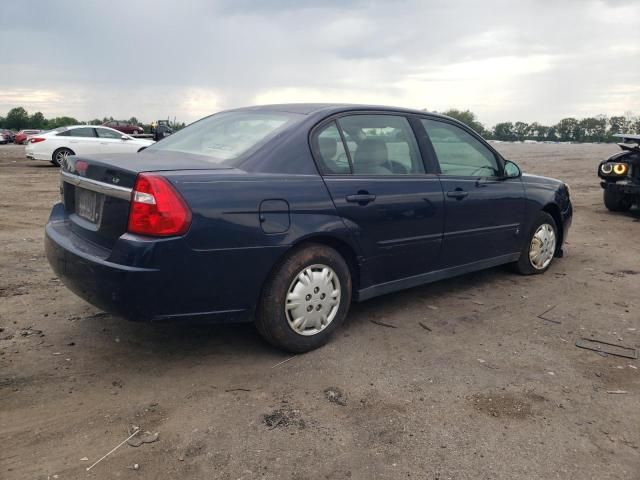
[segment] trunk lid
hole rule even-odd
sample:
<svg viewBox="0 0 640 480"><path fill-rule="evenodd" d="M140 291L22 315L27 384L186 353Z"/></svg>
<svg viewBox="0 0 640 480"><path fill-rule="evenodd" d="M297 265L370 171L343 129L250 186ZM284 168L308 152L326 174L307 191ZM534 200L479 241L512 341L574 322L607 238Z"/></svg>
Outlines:
<svg viewBox="0 0 640 480"><path fill-rule="evenodd" d="M200 156L174 152L155 152L147 154L143 153L109 155L69 156L61 169L61 195L72 231L81 237L95 244L111 249L118 238L127 231L131 194L138 174L142 172L154 172L192 170L235 170L231 168L213 164Z"/></svg>

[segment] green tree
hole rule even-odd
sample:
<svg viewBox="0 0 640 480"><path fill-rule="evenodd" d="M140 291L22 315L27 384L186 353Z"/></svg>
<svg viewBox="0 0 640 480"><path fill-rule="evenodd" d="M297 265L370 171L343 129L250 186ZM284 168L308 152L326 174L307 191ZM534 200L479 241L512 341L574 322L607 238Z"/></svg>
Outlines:
<svg viewBox="0 0 640 480"><path fill-rule="evenodd" d="M495 139L503 141L516 141L517 137L514 130L514 126L512 122L503 122L495 125L493 131L493 135Z"/></svg>
<svg viewBox="0 0 640 480"><path fill-rule="evenodd" d="M15 107L8 112L5 122L5 127L9 129L19 130L25 128L29 127L29 116L26 110L22 107Z"/></svg>
<svg viewBox="0 0 640 480"><path fill-rule="evenodd" d="M627 133L628 125L627 119L623 116L612 116L609 120L609 136L611 140L615 140L615 138L611 138L613 135Z"/></svg>
<svg viewBox="0 0 640 480"><path fill-rule="evenodd" d="M97 118L91 120L87 123L90 125L102 125L102 120L101 120Z"/></svg>
<svg viewBox="0 0 640 480"><path fill-rule="evenodd" d="M606 127L607 123L606 118L588 117L579 121L574 137L578 141L603 142L606 138Z"/></svg>
<svg viewBox="0 0 640 480"><path fill-rule="evenodd" d="M513 131L518 141L523 141L528 137L529 133L529 126L530 125L525 122L518 121L514 123Z"/></svg>
<svg viewBox="0 0 640 480"><path fill-rule="evenodd" d="M41 112L37 112L31 116L29 120L29 127L36 129L44 129L47 123L47 121L44 116Z"/></svg>
<svg viewBox="0 0 640 480"><path fill-rule="evenodd" d="M485 133L485 128L483 124L478 121L475 114L469 110L462 111L457 109L450 109L442 113L445 115L453 118L463 123L471 128L479 134L482 135Z"/></svg>
<svg viewBox="0 0 640 480"><path fill-rule="evenodd" d="M52 129L65 126L75 125L81 123L76 119L72 117L64 116L62 117L57 117L53 119L48 119L48 128Z"/></svg>
<svg viewBox="0 0 640 480"><path fill-rule="evenodd" d="M138 125L139 123L138 119L135 117L131 117L128 121L129 123L134 125Z"/></svg>
<svg viewBox="0 0 640 480"><path fill-rule="evenodd" d="M567 142L573 140L575 131L579 121L572 117L568 117L563 119L555 126L559 140Z"/></svg>
<svg viewBox="0 0 640 480"><path fill-rule="evenodd" d="M548 132L549 134L550 127L542 125L537 122L533 122L533 123L529 125L529 136L538 141L542 141L547 140Z"/></svg>

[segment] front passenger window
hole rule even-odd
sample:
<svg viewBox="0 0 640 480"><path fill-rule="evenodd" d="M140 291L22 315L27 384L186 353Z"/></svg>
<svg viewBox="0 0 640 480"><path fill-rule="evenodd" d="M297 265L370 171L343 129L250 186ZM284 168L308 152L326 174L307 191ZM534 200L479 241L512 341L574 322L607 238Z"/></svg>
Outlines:
<svg viewBox="0 0 640 480"><path fill-rule="evenodd" d="M98 137L103 138L112 139L116 139L120 140L122 138L123 134L120 132L115 131L106 129L104 128L96 128L97 134L98 132Z"/></svg>
<svg viewBox="0 0 640 480"><path fill-rule="evenodd" d="M478 140L462 129L449 123L434 120L420 119L434 148L443 175L449 175L483 177L496 177L500 175L500 171L496 157L491 151Z"/></svg>

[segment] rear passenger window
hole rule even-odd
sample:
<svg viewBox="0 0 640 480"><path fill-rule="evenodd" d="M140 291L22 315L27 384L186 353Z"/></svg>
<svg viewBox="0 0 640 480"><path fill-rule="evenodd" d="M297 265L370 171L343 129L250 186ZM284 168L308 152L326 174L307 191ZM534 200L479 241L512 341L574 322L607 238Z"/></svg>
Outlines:
<svg viewBox="0 0 640 480"><path fill-rule="evenodd" d="M452 124L433 120L421 119L436 153L442 174L449 175L487 177L499 176L500 172L497 160L492 152L478 140L462 129Z"/></svg>
<svg viewBox="0 0 640 480"><path fill-rule="evenodd" d="M69 130L68 136L78 137L95 137L95 133L94 128L84 127L86 128L78 128Z"/></svg>
<svg viewBox="0 0 640 480"><path fill-rule="evenodd" d="M317 136L317 150L321 166L322 173L327 174L347 174L351 173L351 169L348 158L346 154L343 142L335 122L333 122L321 130Z"/></svg>
<svg viewBox="0 0 640 480"><path fill-rule="evenodd" d="M425 171L414 135L407 119L401 116L385 115L364 115L347 116L337 120L345 138L354 174L371 175L390 175L419 174Z"/></svg>

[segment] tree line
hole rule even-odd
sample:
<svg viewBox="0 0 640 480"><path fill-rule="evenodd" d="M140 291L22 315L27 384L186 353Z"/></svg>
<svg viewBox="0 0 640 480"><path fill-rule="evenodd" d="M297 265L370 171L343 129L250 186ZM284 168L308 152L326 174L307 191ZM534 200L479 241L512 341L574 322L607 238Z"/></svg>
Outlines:
<svg viewBox="0 0 640 480"><path fill-rule="evenodd" d="M456 119L469 126L485 138L504 141L526 141L524 140L563 142L617 142L621 140L613 135L620 134L640 134L640 116L634 116L630 114L609 117L602 115L578 119L572 117L564 118L554 125L544 125L537 122L529 123L520 121L512 122L501 122L491 128L487 128L479 122L475 114L469 110L451 109L441 113Z"/></svg>
<svg viewBox="0 0 640 480"><path fill-rule="evenodd" d="M608 117L603 115L578 119L572 117L564 118L554 125L547 126L537 122L529 123L520 121L512 122L501 122L490 128L486 128L470 110L450 109L442 113L463 122L485 138L504 141L523 141L527 140L544 141L577 142L614 142L620 140L613 135L624 133L629 134L640 134L640 116L634 116L630 114ZM9 111L5 117L0 116L0 128L15 130L27 128L46 130L63 126L79 124L99 125L115 119L112 117L97 118L89 121L80 121L72 117L64 116L47 119L40 111L31 115L22 107L15 107ZM133 124L143 126L146 132L150 125L143 124L135 117L131 117L128 121ZM183 129L186 123L173 121L169 124L174 130Z"/></svg>
<svg viewBox="0 0 640 480"><path fill-rule="evenodd" d="M24 107L15 107L10 110L5 117L0 116L0 129L21 130L26 128L31 129L48 130L70 125L79 125L83 124L90 125L101 125L110 121L115 121L113 117L96 118L88 121L80 121L73 117L66 116L51 118L47 119L40 111L30 115ZM134 125L140 125L147 131L150 125L139 122L135 116L129 119L125 120ZM175 130L185 127L185 122L169 121L169 125Z"/></svg>

